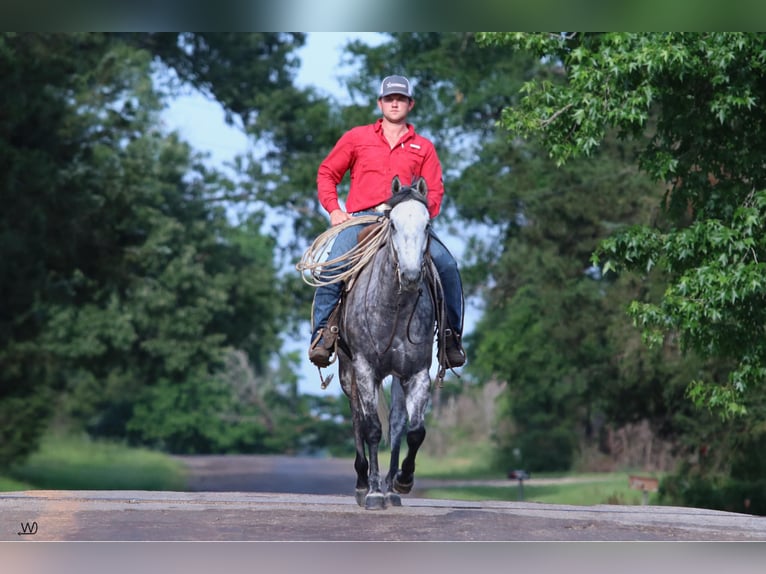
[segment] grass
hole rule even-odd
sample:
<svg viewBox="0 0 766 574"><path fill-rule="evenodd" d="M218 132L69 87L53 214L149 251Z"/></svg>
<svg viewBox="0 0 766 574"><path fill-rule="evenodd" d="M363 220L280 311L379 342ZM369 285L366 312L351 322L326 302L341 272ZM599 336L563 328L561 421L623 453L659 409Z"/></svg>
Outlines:
<svg viewBox="0 0 766 574"><path fill-rule="evenodd" d="M49 436L43 442L39 451L30 456L23 464L13 467L6 477L0 477L0 487L1 491L40 489L75 490L183 490L185 485L184 471L182 464L163 454L143 449L137 449L117 444L92 441L82 438Z"/></svg>
<svg viewBox="0 0 766 574"><path fill-rule="evenodd" d="M447 457L433 457L424 452L418 453L416 464L417 477L436 479L475 479L498 478L498 471L491 468L491 448L486 445L474 445L469 448L459 450L452 453ZM387 453L381 453L381 466L387 469L388 463Z"/></svg>
<svg viewBox="0 0 766 574"><path fill-rule="evenodd" d="M4 476L0 476L0 492L18 491L31 490L35 488L30 485Z"/></svg>
<svg viewBox="0 0 766 574"><path fill-rule="evenodd" d="M490 461L492 460L491 445L472 445L469 447L455 452L446 457L436 457L420 452L417 461L416 479L431 479L455 481L477 481L482 480L503 481L503 486L466 485L429 488L423 494L430 498L438 498L476 501L485 500L520 501L518 481L508 479L505 473L492 468ZM523 500L527 502L589 506L601 504L628 505L642 505L643 493L629 487L628 479L630 472L609 473L549 473L535 474L531 479L559 479L543 484L523 483ZM381 455L381 468L388 469L388 458L384 451ZM650 493L648 503L657 505L657 493Z"/></svg>
<svg viewBox="0 0 766 574"><path fill-rule="evenodd" d="M523 499L517 481L509 480L507 486L468 486L436 488L428 489L424 495L433 498L442 498L464 500L491 500L537 502L551 504L558 504L588 506L603 504L622 505L642 505L642 493L628 487L628 473L609 473L602 475L595 475L562 477L560 482L536 485L527 483L523 484ZM656 494L649 494L649 504L656 504Z"/></svg>

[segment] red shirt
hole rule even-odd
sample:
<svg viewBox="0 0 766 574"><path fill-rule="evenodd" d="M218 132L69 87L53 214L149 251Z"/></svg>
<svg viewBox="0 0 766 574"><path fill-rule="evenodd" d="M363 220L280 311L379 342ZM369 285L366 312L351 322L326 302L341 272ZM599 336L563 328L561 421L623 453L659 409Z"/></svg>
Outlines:
<svg viewBox="0 0 766 574"><path fill-rule="evenodd" d="M346 210L351 213L370 209L386 201L391 195L391 184L394 176L398 175L403 185L409 185L415 177L421 176L425 178L428 190L428 208L432 219L439 213L444 191L441 166L437 153L431 141L415 133L414 127L409 123L407 132L392 149L383 134L381 118L373 124L356 127L346 132L338 141L333 149L319 166L317 177L318 197L321 204L329 213L339 208L337 188L346 172L350 170L351 178L350 187L346 203Z"/></svg>

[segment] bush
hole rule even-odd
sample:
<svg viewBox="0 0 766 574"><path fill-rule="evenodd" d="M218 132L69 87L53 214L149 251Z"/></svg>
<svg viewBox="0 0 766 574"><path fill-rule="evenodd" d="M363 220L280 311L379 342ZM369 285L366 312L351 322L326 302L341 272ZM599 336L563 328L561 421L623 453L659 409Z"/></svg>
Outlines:
<svg viewBox="0 0 766 574"><path fill-rule="evenodd" d="M566 471L571 469L578 448L575 434L563 427L551 429L530 429L513 437L506 445L501 445L498 450L498 466L507 469L516 469L521 468L530 472L541 472Z"/></svg>
<svg viewBox="0 0 766 574"><path fill-rule="evenodd" d="M9 396L0 397L0 469L8 469L12 464L20 462L36 450L39 444L40 439L47 427L47 421L51 415L53 401L52 394L48 388L34 392L22 392Z"/></svg>
<svg viewBox="0 0 766 574"><path fill-rule="evenodd" d="M754 480L740 480L723 477L716 477L710 478L698 476L686 476L679 474L664 478L659 489L659 497L661 504L701 508L766 516L766 479Z"/></svg>

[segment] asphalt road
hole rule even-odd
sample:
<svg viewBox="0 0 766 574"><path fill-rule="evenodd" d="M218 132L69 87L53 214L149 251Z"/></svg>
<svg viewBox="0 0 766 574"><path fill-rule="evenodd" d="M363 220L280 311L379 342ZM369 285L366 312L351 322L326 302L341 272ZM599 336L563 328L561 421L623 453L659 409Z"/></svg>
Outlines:
<svg viewBox="0 0 766 574"><path fill-rule="evenodd" d="M590 541L766 541L766 519L755 516L690 508L604 505L585 507L519 502L470 502L422 498L417 491L403 499L403 507L370 512L357 506L353 497L353 472L347 461L281 457L192 457L185 460L191 471L190 489L185 492L107 491L35 491L0 493L0 540L95 541Z"/></svg>

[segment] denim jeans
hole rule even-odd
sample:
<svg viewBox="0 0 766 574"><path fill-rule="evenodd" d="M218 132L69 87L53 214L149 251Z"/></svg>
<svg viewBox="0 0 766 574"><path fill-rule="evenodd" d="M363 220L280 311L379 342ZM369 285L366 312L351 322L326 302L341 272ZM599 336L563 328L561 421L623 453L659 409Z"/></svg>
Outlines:
<svg viewBox="0 0 766 574"><path fill-rule="evenodd" d="M443 288L448 322L448 327L462 334L464 312L462 282L457 264L451 253L431 229L430 254L439 274ZM342 282L317 287L314 297L313 328L315 333L319 327L325 327L330 314L339 300L343 287ZM337 235L328 255L330 260L341 256L350 250L356 245L359 233L367 224L361 224L346 228ZM363 211L352 215L381 215L373 211Z"/></svg>

